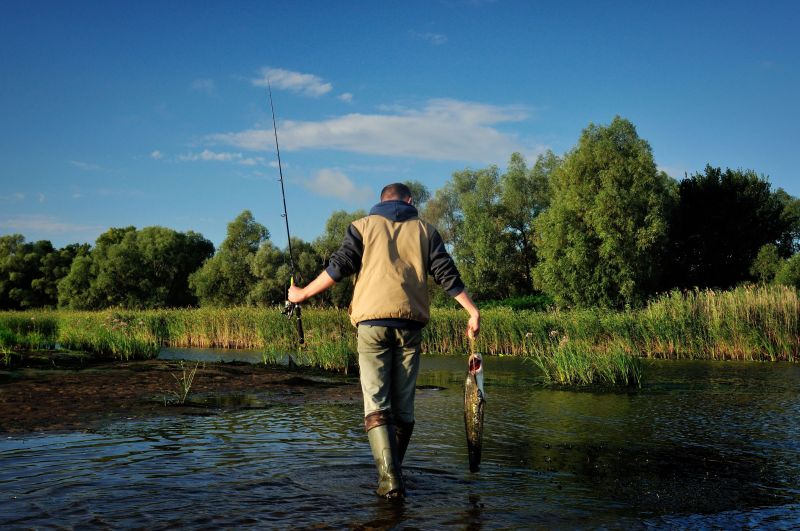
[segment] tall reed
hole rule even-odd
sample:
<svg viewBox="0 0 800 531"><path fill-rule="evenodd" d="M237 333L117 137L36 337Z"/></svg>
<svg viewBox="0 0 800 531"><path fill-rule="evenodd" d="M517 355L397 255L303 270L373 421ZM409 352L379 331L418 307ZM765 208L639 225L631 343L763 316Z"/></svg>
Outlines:
<svg viewBox="0 0 800 531"><path fill-rule="evenodd" d="M482 327L476 346L482 353L538 356L552 349L552 337L567 337L577 345L592 345L595 351L609 352L621 349L629 354L657 358L734 359L748 360L797 361L800 356L800 299L796 290L784 287L744 287L722 293L708 290L666 293L640 310L618 312L596 309L542 312L499 307L482 311ZM356 335L345 310L304 308L306 346L299 350L294 325L275 308L241 307L134 311L108 310L97 312L55 311L0 312L0 349L26 350L59 347L94 352L113 359L147 358L157 355L160 346L262 349L266 360L276 362L291 354L294 363L344 371L356 363ZM423 352L465 355L470 351L465 334L467 316L462 310L434 308L423 334Z"/></svg>

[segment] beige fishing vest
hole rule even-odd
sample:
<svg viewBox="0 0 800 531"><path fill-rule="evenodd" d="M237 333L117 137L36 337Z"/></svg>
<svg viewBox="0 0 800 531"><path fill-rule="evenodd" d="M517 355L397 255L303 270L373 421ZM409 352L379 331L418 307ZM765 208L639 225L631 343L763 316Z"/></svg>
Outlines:
<svg viewBox="0 0 800 531"><path fill-rule="evenodd" d="M430 236L434 230L432 226L416 218L403 221L392 221L380 215L369 215L352 223L353 227L362 235L363 251L361 268L356 278L354 293L350 309L351 322L355 325L364 320L395 318L407 319L427 323L429 319L429 301L427 282Z"/></svg>

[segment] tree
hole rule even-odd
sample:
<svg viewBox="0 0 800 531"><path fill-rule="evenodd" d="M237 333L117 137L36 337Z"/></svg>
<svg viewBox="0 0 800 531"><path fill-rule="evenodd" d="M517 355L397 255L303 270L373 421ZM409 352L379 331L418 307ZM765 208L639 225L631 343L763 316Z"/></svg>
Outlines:
<svg viewBox="0 0 800 531"><path fill-rule="evenodd" d="M512 154L506 172L501 175L495 166L480 170L469 169L454 173L452 179L436 192L426 205L422 215L437 227L447 246L451 249L460 272L476 298L486 300L533 293L531 270L537 260L533 240L533 220L546 208L549 201L548 176L561 162L551 151L539 156L533 168L529 169L523 157L518 153ZM434 299L442 301L439 293Z"/></svg>
<svg viewBox="0 0 800 531"><path fill-rule="evenodd" d="M419 209L423 208L431 196L430 192L424 184L416 180L411 180L403 182L411 191L414 206L415 205Z"/></svg>
<svg viewBox="0 0 800 531"><path fill-rule="evenodd" d="M800 289L800 253L797 253L782 262L775 276L775 282L782 285L791 286L797 289Z"/></svg>
<svg viewBox="0 0 800 531"><path fill-rule="evenodd" d="M189 285L200 301L201 305L218 306L231 306L245 304L258 279L252 272L252 263L261 244L269 238L269 231L262 225L256 222L251 212L246 209L228 225L226 238L217 253L206 261L201 268L189 277Z"/></svg>
<svg viewBox="0 0 800 531"><path fill-rule="evenodd" d="M40 264L40 277L32 281L31 286L34 291L39 293L44 307L56 307L58 303L58 283L69 274L73 262L76 258L85 256L89 253L91 248L89 244L79 244L75 243L54 251L42 257Z"/></svg>
<svg viewBox="0 0 800 531"><path fill-rule="evenodd" d="M154 308L187 306L196 304L197 300L189 289L188 278L213 252L213 245L199 234L192 232L180 233L168 228L153 226L137 231L134 227L112 228L98 238L94 249L87 255L77 257L72 263L69 274L60 282L58 288L60 306L76 309L98 309L114 306L129 308Z"/></svg>
<svg viewBox="0 0 800 531"><path fill-rule="evenodd" d="M538 215L546 209L549 204L549 176L560 163L560 159L550 151L538 157L534 167L529 170L523 157L518 153L512 154L506 173L501 176L501 184L500 202L503 217L518 259L512 259L516 269L512 276L512 283L516 288L517 293L529 293L533 290L532 270L536 262L533 222Z"/></svg>
<svg viewBox="0 0 800 531"><path fill-rule="evenodd" d="M74 257L80 252L85 252L87 246L74 244L59 250L54 249L50 241L44 240L27 243L22 235L14 234L0 237L0 308L17 310L44 307L55 307L57 303L57 284L67 273Z"/></svg>
<svg viewBox="0 0 800 531"><path fill-rule="evenodd" d="M783 205L782 218L787 229L778 243L778 247L782 256L789 256L800 251L800 199L793 197L780 187L774 194L775 198Z"/></svg>
<svg viewBox="0 0 800 531"><path fill-rule="evenodd" d="M679 183L679 201L670 221L668 261L665 278L665 288L713 287L727 289L743 281L752 280L750 268L762 247L767 244L776 244L779 253L783 258L791 253L791 221L785 212L792 207L771 191L769 182L751 170L747 171L715 168L707 165L703 174L695 174Z"/></svg>
<svg viewBox="0 0 800 531"><path fill-rule="evenodd" d="M251 270L257 281L248 295L247 301L251 304L262 305L273 305L282 304L285 300L291 277L291 269L288 248L280 250L269 241L265 241L258 250L252 262ZM292 250L294 255L295 271L299 283L304 284L312 280L319 272L321 261L313 245L298 238L292 238Z"/></svg>
<svg viewBox="0 0 800 531"><path fill-rule="evenodd" d="M324 233L313 242L313 246L319 260L319 267L327 267L330 257L340 246L345 236L347 229L352 222L367 215L362 209L351 212L340 210L332 213L326 222ZM348 277L320 295L322 303L330 304L336 307L347 307L352 299L354 285L352 277ZM308 277L309 281L315 277Z"/></svg>
<svg viewBox="0 0 800 531"><path fill-rule="evenodd" d="M777 248L775 244L770 243L762 246L757 255L750 268L750 274L761 283L765 284L770 283L774 280L777 272L781 268L782 261Z"/></svg>
<svg viewBox="0 0 800 531"><path fill-rule="evenodd" d="M639 137L633 124L617 116L608 126L589 125L583 132L577 146L565 156L563 163L554 170L550 177L551 200L548 209L539 216L534 224L539 262L534 269L534 278L538 286L563 306L598 306L619 308L628 305L639 306L656 287L661 269L660 261L667 235L667 216L674 199L674 184L666 174L657 170L649 144Z"/></svg>

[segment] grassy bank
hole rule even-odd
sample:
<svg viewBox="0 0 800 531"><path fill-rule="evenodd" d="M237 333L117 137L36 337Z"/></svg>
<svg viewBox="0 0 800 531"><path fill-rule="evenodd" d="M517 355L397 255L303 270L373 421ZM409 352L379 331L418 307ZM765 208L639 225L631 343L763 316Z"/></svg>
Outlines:
<svg viewBox="0 0 800 531"><path fill-rule="evenodd" d="M571 365L583 351L590 366L598 364L597 359L632 357L797 361L800 354L799 302L797 290L773 287L767 288L741 288L727 292L697 291L665 294L641 310L617 312L596 309L546 312L516 311L503 307L484 310L477 350L490 354L507 354L533 357L544 368L560 358L559 366ZM298 353L293 323L285 319L276 308L185 309L134 311L109 310L96 312L52 311L0 312L0 353L59 347L93 352L112 359L148 358L156 355L160 346L242 348L262 349L266 361L275 361L290 353L297 364L340 370L355 365L356 336L345 311L308 308L303 311L307 347ZM433 309L431 323L424 330L423 350L427 352L466 354L469 349L464 334L466 315L461 310ZM622 369L619 378L631 378L638 369ZM553 369L553 381L561 381L557 370Z"/></svg>

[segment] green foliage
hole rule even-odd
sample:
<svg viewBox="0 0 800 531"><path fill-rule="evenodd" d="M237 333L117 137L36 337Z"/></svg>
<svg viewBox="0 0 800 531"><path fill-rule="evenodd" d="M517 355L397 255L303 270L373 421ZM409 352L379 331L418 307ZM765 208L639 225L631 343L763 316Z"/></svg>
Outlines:
<svg viewBox="0 0 800 531"><path fill-rule="evenodd" d="M550 201L549 186L549 176L561 163L560 159L549 151L539 156L533 168L529 170L522 156L518 153L512 154L507 171L501 178L500 204L502 208L502 216L505 221L505 230L508 234L514 251L514 256L508 258L515 270L511 272L510 282L514 293L530 293L533 286L532 269L536 263L533 223L536 217L548 207Z"/></svg>
<svg viewBox="0 0 800 531"><path fill-rule="evenodd" d="M529 169L521 155L516 153L511 156L507 172L501 175L495 166L478 170L468 169L454 173L451 180L429 200L422 215L438 228L444 240L451 248L458 267L469 289L477 299L505 298L511 295L530 294L533 290L530 270L536 260L533 239L533 221L547 206L549 200L548 177L561 161L549 152L538 158L533 168Z"/></svg>
<svg viewBox="0 0 800 531"><path fill-rule="evenodd" d="M800 289L800 253L797 253L782 262L775 276L775 282L781 285L794 287L796 289Z"/></svg>
<svg viewBox="0 0 800 531"><path fill-rule="evenodd" d="M606 385L626 387L641 387L644 369L642 360L626 351L626 346L620 342L599 346L587 341L572 341L565 337L561 338L554 337L550 342L534 347L530 358L541 370L546 382L554 384L586 386L593 385Z"/></svg>
<svg viewBox="0 0 800 531"><path fill-rule="evenodd" d="M782 235L777 245L782 256L789 256L800 251L800 199L794 197L790 195L780 187L773 195L782 206L781 218L786 230Z"/></svg>
<svg viewBox="0 0 800 531"><path fill-rule="evenodd" d="M759 251L749 270L751 275L763 284L772 282L775 278L777 271L780 269L782 261L777 248L775 244L770 243L763 246Z"/></svg>
<svg viewBox="0 0 800 531"><path fill-rule="evenodd" d="M248 295L247 303L257 305L277 305L284 303L291 276L291 271L288 248L284 250L280 250L269 241L265 241L258 250L251 263L251 270L257 281ZM298 283L305 284L314 278L319 271L321 262L314 246L297 238L292 238L292 246Z"/></svg>
<svg viewBox="0 0 800 531"><path fill-rule="evenodd" d="M540 261L534 271L537 286L550 295L562 306L596 306L616 308L641 305L654 290L660 273L660 258L666 239L666 216L673 200L673 187L668 176L656 169L650 146L638 136L634 127L629 121L616 117L609 126L590 125L582 134L578 146L566 156L563 163L551 174L550 187L552 196L550 207L536 220L537 239L536 243Z"/></svg>
<svg viewBox="0 0 800 531"><path fill-rule="evenodd" d="M0 237L0 309L25 309L41 307L55 307L57 303L57 283L68 273L73 257L87 252L88 246L74 244L58 250L54 249L51 243L45 240L30 243L26 243L22 235L14 234Z"/></svg>
<svg viewBox="0 0 800 531"><path fill-rule="evenodd" d="M497 257L506 257L510 255L513 243L506 233L499 201L500 191L499 175L496 166L481 171L465 170L453 174L453 186L457 194L463 218L453 247L453 253L464 281L477 298L502 297L509 295L509 285L513 274L509 265L511 260L498 261Z"/></svg>
<svg viewBox="0 0 800 531"><path fill-rule="evenodd" d="M419 181L415 180L404 181L404 185L408 186L411 191L413 204L419 209L422 209L431 197L431 193L425 185Z"/></svg>
<svg viewBox="0 0 800 531"><path fill-rule="evenodd" d="M486 301L481 304L481 309L498 308L509 308L512 310L528 310L545 311L551 308L554 304L554 300L550 297L544 294L536 294L534 295L525 295L499 300L494 300Z"/></svg>
<svg viewBox="0 0 800 531"><path fill-rule="evenodd" d="M706 291L672 292L660 297L639 311L612 311L599 308L548 312L495 308L482 311L482 330L474 347L486 354L509 354L542 359L540 363L553 364L552 375L567 366L584 381L596 382L594 371L604 380L624 385L637 382L637 357L800 361L800 296L795 288L770 286L721 292ZM5 352L46 348L59 344L64 348L90 352L113 359L147 358L156 356L161 346L261 349L266 362L279 363L290 353L297 364L347 372L356 362L356 333L345 310L306 308L303 315L306 326L306 346L299 351L293 323L281 315L278 308L233 307L229 308L172 309L84 312L65 310L50 312L0 312L0 349ZM464 355L471 351L465 332L467 317L462 309L433 308L429 325L423 329L423 352Z"/></svg>
<svg viewBox="0 0 800 531"><path fill-rule="evenodd" d="M679 201L670 221L668 258L664 286L681 288L706 287L726 289L744 281L752 280L751 267L763 245L774 243L783 258L791 252L792 228L792 211L794 203L786 194L777 195L771 192L769 182L752 171L748 171L714 168L708 165L703 174L695 174L679 183Z"/></svg>
<svg viewBox="0 0 800 531"><path fill-rule="evenodd" d="M129 308L143 308L188 306L197 303L189 288L187 278L213 251L213 245L195 232L179 233L171 229L155 226L138 231L133 227L113 228L100 236L91 252L72 261L69 273L59 284L59 306L75 309L99 309L114 306Z"/></svg>
<svg viewBox="0 0 800 531"><path fill-rule="evenodd" d="M349 213L343 210L333 211L326 223L324 233L312 243L323 267L327 266L329 258L340 246L345 236L347 229L352 222L367 215L364 210L357 210ZM335 285L330 289L322 294L317 298L324 304L330 304L338 308L347 308L352 297L354 285L352 277L348 277ZM420 184L421 189L427 194L427 190ZM309 275L306 280L314 280ZM414 181L405 183L409 186ZM412 187L412 193L416 190ZM420 190L415 193L422 193Z"/></svg>
<svg viewBox="0 0 800 531"><path fill-rule="evenodd" d="M227 235L218 252L189 277L189 285L196 295L202 305L223 307L228 306L241 305L246 303L258 280L252 271L252 265L261 244L269 238L269 232L264 226L257 223L250 211L245 210L233 221L228 224Z"/></svg>

